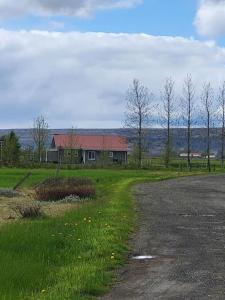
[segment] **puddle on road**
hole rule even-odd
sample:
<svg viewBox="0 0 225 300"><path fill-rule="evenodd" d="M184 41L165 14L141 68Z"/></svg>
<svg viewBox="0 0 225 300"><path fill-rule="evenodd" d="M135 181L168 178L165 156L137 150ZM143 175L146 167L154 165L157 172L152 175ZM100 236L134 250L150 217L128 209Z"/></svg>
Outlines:
<svg viewBox="0 0 225 300"><path fill-rule="evenodd" d="M155 256L147 255L143 256L145 255L141 256L133 256L132 259L137 260L150 260L155 258Z"/></svg>
<svg viewBox="0 0 225 300"><path fill-rule="evenodd" d="M180 216L187 218L192 217L215 217L215 215L209 214L202 214L198 215L192 214L181 214Z"/></svg>
<svg viewBox="0 0 225 300"><path fill-rule="evenodd" d="M215 217L215 215L200 215L203 217Z"/></svg>

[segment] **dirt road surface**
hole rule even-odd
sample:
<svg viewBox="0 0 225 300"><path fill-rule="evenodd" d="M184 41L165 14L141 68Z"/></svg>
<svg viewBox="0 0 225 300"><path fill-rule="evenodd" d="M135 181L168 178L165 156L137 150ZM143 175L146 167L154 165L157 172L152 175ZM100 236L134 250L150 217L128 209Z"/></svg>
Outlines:
<svg viewBox="0 0 225 300"><path fill-rule="evenodd" d="M110 293L101 299L106 300L145 300L166 299L173 300L206 299L221 300L225 299L225 175L215 175L213 176L191 177L140 185L135 188L135 194L140 212L140 219L139 230L134 240L132 255L127 266L122 269L117 283ZM145 260L135 260L131 258L138 255L153 255L155 259Z"/></svg>

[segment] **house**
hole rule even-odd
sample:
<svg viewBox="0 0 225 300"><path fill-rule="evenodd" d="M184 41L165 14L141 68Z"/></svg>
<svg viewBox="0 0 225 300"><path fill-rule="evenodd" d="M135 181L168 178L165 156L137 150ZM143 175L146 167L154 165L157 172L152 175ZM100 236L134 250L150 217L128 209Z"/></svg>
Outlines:
<svg viewBox="0 0 225 300"><path fill-rule="evenodd" d="M128 144L125 138L120 136L84 135L59 134L55 134L52 140L51 147L46 153L46 162L62 163L75 164L93 164L105 162L110 163L117 163L122 164L127 163Z"/></svg>
<svg viewBox="0 0 225 300"><path fill-rule="evenodd" d="M195 158L202 158L202 154L200 153L192 153L192 157Z"/></svg>
<svg viewBox="0 0 225 300"><path fill-rule="evenodd" d="M190 153L190 157L193 158L201 158L202 156L202 154L200 153ZM180 158L187 158L188 157L188 153L182 153L178 156L180 156Z"/></svg>
<svg viewBox="0 0 225 300"><path fill-rule="evenodd" d="M209 157L211 159L216 159L217 155L216 157L216 154L210 154ZM208 159L208 155L206 155L205 158Z"/></svg>

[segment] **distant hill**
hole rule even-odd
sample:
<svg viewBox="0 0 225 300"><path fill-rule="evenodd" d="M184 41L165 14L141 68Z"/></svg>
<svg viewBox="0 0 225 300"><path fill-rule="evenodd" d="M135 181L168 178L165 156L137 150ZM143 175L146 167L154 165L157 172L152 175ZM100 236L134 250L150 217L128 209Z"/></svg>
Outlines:
<svg viewBox="0 0 225 300"><path fill-rule="evenodd" d="M153 156L159 156L163 153L165 145L166 135L166 129L149 129L146 133L146 142L149 152ZM97 134L102 135L120 135L128 138L128 140L131 146L134 141L134 131L130 129L76 129L76 134L88 134L93 135ZM197 152L205 152L206 146L206 129L200 128L196 128L192 130L192 151ZM186 151L186 136L187 134L186 129L180 128L172 129L173 143L173 148L174 152L178 153ZM19 138L21 144L24 148L28 146L34 146L31 135L29 129L13 129L16 134ZM214 128L216 129L212 129L212 141L211 139L212 152L219 155L220 149L220 129ZM50 145L52 138L53 134L60 133L68 133L70 129L51 129L50 132L48 144ZM2 136L9 133L11 130L0 130L0 136Z"/></svg>

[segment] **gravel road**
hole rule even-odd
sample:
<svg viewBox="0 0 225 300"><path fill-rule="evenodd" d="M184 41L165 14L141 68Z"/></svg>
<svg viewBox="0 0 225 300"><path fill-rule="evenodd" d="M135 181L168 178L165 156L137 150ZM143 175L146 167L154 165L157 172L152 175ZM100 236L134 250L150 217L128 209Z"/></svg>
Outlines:
<svg viewBox="0 0 225 300"><path fill-rule="evenodd" d="M129 262L120 272L118 282L109 294L100 299L105 300L143 300L168 299L173 300L206 299L221 300L225 299L225 175L216 175L212 176L190 177L140 185L135 188L135 194L140 212L140 219L139 230L133 241L133 256L144 255L152 255L154 259L136 260L130 258Z"/></svg>

